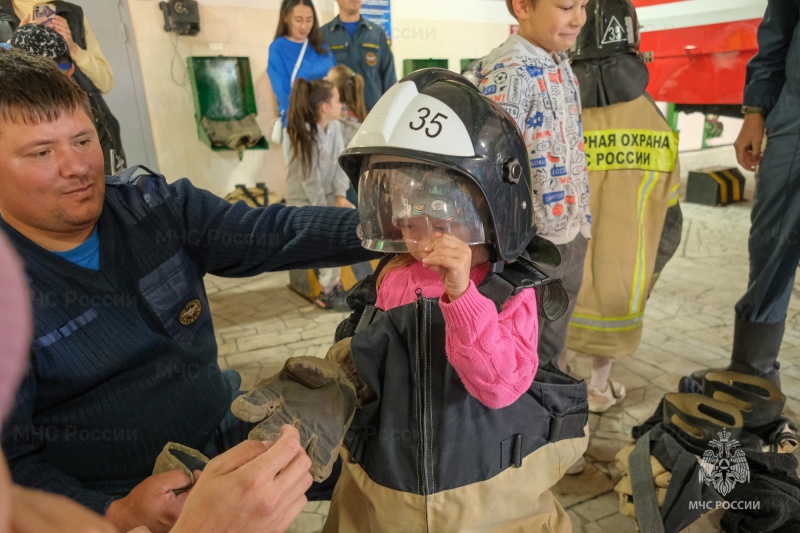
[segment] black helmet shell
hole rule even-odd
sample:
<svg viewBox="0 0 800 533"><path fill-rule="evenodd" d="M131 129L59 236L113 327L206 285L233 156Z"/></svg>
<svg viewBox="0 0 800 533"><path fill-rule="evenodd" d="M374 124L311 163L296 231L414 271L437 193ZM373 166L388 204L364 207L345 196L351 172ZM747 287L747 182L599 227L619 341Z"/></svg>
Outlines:
<svg viewBox="0 0 800 533"><path fill-rule="evenodd" d="M382 97L370 113L339 160L340 165L357 188L364 158L373 154L409 158L449 168L471 179L484 195L489 208L492 235L488 242L499 258L509 261L520 256L535 233L532 210L530 165L524 140L513 118L498 104L486 98L465 77L443 69L422 69L403 78Z"/></svg>
<svg viewBox="0 0 800 533"><path fill-rule="evenodd" d="M586 7L587 18L584 26L578 36L575 47L571 51L571 59L576 60L608 57L622 53L631 53L638 54L640 36L638 19L635 8L630 0L590 0Z"/></svg>

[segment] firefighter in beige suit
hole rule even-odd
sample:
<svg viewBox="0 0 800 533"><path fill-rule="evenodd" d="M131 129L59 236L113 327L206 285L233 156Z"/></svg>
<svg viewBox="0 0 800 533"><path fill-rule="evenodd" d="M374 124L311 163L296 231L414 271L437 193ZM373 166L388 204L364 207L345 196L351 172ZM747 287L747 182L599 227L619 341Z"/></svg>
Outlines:
<svg viewBox="0 0 800 533"><path fill-rule="evenodd" d="M595 357L589 389L589 403L591 412L603 412L623 398L626 392L620 383L608 379L613 359L632 355L640 343L645 305L654 277L662 232L669 205L677 206L679 182L678 139L646 91L648 71L638 55L638 24L634 8L628 0L592 0L587 7L587 23L580 35L573 56L573 67L580 83L583 114L584 140L589 173L593 235L586 255L583 282L569 327L567 348Z"/></svg>

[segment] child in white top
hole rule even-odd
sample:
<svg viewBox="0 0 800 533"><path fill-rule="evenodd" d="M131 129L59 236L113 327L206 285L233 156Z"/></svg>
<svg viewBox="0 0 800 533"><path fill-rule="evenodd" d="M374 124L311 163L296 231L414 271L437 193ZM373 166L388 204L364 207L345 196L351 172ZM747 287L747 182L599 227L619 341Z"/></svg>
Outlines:
<svg viewBox="0 0 800 533"><path fill-rule="evenodd" d="M570 67L567 52L575 43L579 32L586 20L586 0L505 0L509 11L519 22L519 33L513 35L481 61L481 65L475 74L483 95L500 104L514 118L524 137L530 160L532 178L533 212L539 235L558 246L562 259L560 267L545 271L549 276L560 279L571 301L567 311L558 321L543 321L539 339L539 356L543 363L558 358L565 348L568 324L583 277L583 266L588 240L591 236L588 177L580 116L581 109L577 81Z"/></svg>
<svg viewBox="0 0 800 533"><path fill-rule="evenodd" d="M287 133L290 144L290 159L287 178L287 204L294 206L320 205L350 208L355 206L345 197L351 182L338 165L338 157L345 148L340 120L342 109L338 90L327 80L308 81L298 78L291 93L287 125ZM345 302L345 294L340 284L340 268L320 269L318 279L323 290L315 304L325 309L349 310Z"/></svg>

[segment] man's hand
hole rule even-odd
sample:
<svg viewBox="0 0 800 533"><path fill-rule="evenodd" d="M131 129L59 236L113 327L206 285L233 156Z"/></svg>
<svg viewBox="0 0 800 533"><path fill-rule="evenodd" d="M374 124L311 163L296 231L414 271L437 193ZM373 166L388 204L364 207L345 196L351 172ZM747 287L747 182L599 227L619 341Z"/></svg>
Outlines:
<svg viewBox="0 0 800 533"><path fill-rule="evenodd" d="M147 526L153 533L168 532L180 515L188 493L175 496L174 490L185 488L190 482L186 475L177 470L154 475L147 478L136 486L127 496L113 502L106 511L106 519L117 527L118 531L128 531L140 526Z"/></svg>
<svg viewBox="0 0 800 533"><path fill-rule="evenodd" d="M756 166L760 164L762 157L762 145L765 128L763 115L759 113L746 113L743 124L734 146L738 162L741 166L750 171L754 171Z"/></svg>
<svg viewBox="0 0 800 533"><path fill-rule="evenodd" d="M55 533L67 531L77 533L116 533L115 528L96 514L65 497L37 490L33 490L13 485L11 489L11 531L15 533Z"/></svg>
<svg viewBox="0 0 800 533"><path fill-rule="evenodd" d="M427 254L422 260L422 264L438 274L444 286L444 290L451 302L460 297L469 288L470 272L472 261L472 251L469 246L456 237L450 234L442 234L437 232L433 234L433 239L424 250Z"/></svg>
<svg viewBox="0 0 800 533"><path fill-rule="evenodd" d="M237 533L247 531L256 531L265 533L284 532L303 509L307 502L305 494L313 482L309 470L312 462L301 446L298 431L290 426L282 426L279 439L273 443L249 440L245 441L210 461L192 489L172 533L192 533L200 531L212 531L216 533Z"/></svg>
<svg viewBox="0 0 800 533"><path fill-rule="evenodd" d="M54 30L62 36L66 42L70 50L70 54L74 56L78 52L80 48L73 40L71 31L65 18L61 16L56 16L44 24Z"/></svg>

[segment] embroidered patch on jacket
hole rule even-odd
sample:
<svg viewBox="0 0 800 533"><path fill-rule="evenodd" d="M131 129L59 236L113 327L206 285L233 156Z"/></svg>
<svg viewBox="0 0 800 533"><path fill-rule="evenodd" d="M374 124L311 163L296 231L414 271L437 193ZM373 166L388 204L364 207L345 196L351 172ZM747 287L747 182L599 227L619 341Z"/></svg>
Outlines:
<svg viewBox="0 0 800 533"><path fill-rule="evenodd" d="M366 61L368 65L374 67L377 63L377 56L375 53L371 52L367 52L365 56Z"/></svg>
<svg viewBox="0 0 800 533"><path fill-rule="evenodd" d="M197 299L193 299L187 303L179 315L178 319L181 324L187 326L195 322L200 316L202 309L201 302Z"/></svg>

